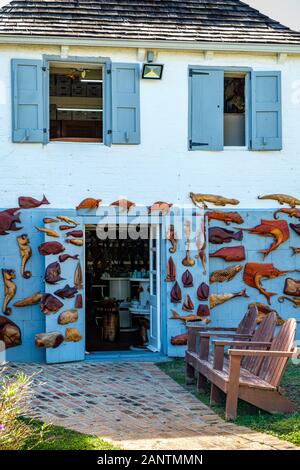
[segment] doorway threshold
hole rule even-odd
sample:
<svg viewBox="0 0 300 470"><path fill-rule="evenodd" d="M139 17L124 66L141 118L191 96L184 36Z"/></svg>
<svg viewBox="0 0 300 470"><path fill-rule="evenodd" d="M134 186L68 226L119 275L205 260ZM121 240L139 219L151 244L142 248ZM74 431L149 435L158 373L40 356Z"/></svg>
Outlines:
<svg viewBox="0 0 300 470"><path fill-rule="evenodd" d="M141 362L166 362L170 360L167 356L159 352L153 352L145 350L140 351L109 351L93 352L86 354L85 359L86 362Z"/></svg>

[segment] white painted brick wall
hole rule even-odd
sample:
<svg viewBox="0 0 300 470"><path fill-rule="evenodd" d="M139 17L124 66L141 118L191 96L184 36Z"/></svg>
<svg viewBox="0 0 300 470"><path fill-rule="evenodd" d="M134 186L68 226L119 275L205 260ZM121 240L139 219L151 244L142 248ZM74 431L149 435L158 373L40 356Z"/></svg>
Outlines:
<svg viewBox="0 0 300 470"><path fill-rule="evenodd" d="M272 202L257 201L257 195L278 192L288 193L300 196L299 180L300 160L300 103L293 103L293 87L300 78L300 57L289 57L286 63L278 65L276 55L216 54L212 60L205 60L202 53L159 51L157 62L165 64L163 79L159 81L141 81L141 146L113 146L109 148L99 144L51 143L46 146L38 144L12 144L11 139L11 93L10 58L41 58L43 54L59 54L59 47L0 46L1 67L0 84L0 207L14 206L19 195L30 195L40 198L44 192L54 207L65 208L74 207L83 197L92 196L102 198L105 204L123 195L139 203L149 204L155 200L167 200L175 202L187 203L189 191L215 193L240 199L242 208L269 207L275 206ZM284 148L282 152L221 151L217 152L187 151L188 82L187 73L188 65L249 66L256 70L281 70L283 74L283 136ZM136 50L80 47L70 47L70 55L111 57L113 61L137 62Z"/></svg>

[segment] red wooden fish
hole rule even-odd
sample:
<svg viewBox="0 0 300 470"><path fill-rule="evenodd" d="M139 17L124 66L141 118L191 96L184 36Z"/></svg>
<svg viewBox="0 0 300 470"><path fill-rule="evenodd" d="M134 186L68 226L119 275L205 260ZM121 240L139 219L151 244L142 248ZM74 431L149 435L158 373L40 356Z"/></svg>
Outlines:
<svg viewBox="0 0 300 470"><path fill-rule="evenodd" d="M218 244L229 243L232 241L242 241L243 239L243 232L241 231L236 232L219 227L212 227L210 228L209 229L209 242L213 244Z"/></svg>
<svg viewBox="0 0 300 470"><path fill-rule="evenodd" d="M288 240L290 235L288 225L286 221L282 220L276 220L278 221L270 220L261 220L261 224L253 228L248 229L242 228L241 230L250 232L251 234L255 234L261 236L273 237L275 240L273 244L271 245L269 249L260 251L265 257L275 250L281 245Z"/></svg>
<svg viewBox="0 0 300 470"><path fill-rule="evenodd" d="M40 207L42 205L49 205L50 203L44 195L42 200L40 201L37 200L37 199L30 197L19 197L18 201L19 205L20 208L24 209L28 209Z"/></svg>
<svg viewBox="0 0 300 470"><path fill-rule="evenodd" d="M78 226L74 225L73 226L69 225L60 225L59 228L62 231L71 230L69 229L74 229Z"/></svg>
<svg viewBox="0 0 300 470"><path fill-rule="evenodd" d="M181 303L182 299L182 296L180 287L177 281L176 281L171 291L171 303Z"/></svg>
<svg viewBox="0 0 300 470"><path fill-rule="evenodd" d="M193 277L189 270L187 270L183 273L182 277L182 281L183 285L185 288L189 288L193 287Z"/></svg>
<svg viewBox="0 0 300 470"><path fill-rule="evenodd" d="M17 212L18 208L13 208L11 209L7 209L1 212L0 213L0 235L7 235L9 231L17 231L21 229L23 228L21 227L17 227L17 225L16 224L21 222L20 219L19 214L14 214Z"/></svg>
<svg viewBox="0 0 300 470"><path fill-rule="evenodd" d="M199 304L197 311L197 316L201 317L205 317L210 316L210 309L208 305L204 304Z"/></svg>
<svg viewBox="0 0 300 470"><path fill-rule="evenodd" d="M167 271L167 276L166 281L169 282L175 282L176 280L176 267L172 257L171 255L168 262Z"/></svg>
<svg viewBox="0 0 300 470"><path fill-rule="evenodd" d="M179 335L178 335L174 337L171 337L171 344L174 346L183 346L187 345L188 337L188 333L183 334Z"/></svg>
<svg viewBox="0 0 300 470"><path fill-rule="evenodd" d="M229 223L234 223L240 225L244 223L244 220L238 212L229 212L215 211L211 211L206 213L207 216L209 221L211 220L215 220L222 221L227 225L231 224Z"/></svg>
<svg viewBox="0 0 300 470"><path fill-rule="evenodd" d="M161 201L156 201L158 202L153 203L151 207L148 208L148 214L150 214L154 212L158 212L165 215L169 214L170 210L173 205L172 203L169 203Z"/></svg>
<svg viewBox="0 0 300 470"><path fill-rule="evenodd" d="M45 282L49 283L50 284L55 284L64 279L60 276L61 274L61 270L59 262L55 261L47 266L45 274Z"/></svg>
<svg viewBox="0 0 300 470"><path fill-rule="evenodd" d="M75 287L71 287L67 284L63 289L60 289L54 292L55 295L63 299L69 299L74 297L78 292L78 291Z"/></svg>
<svg viewBox="0 0 300 470"><path fill-rule="evenodd" d="M114 207L118 207L118 208L123 210L124 211L129 212L131 208L135 207L135 203L130 201L126 199L121 199L116 201L112 202L114 203L109 204Z"/></svg>
<svg viewBox="0 0 300 470"><path fill-rule="evenodd" d="M79 255L78 254L73 256L68 254L63 254L59 256L59 261L62 263L69 259L77 260L79 259Z"/></svg>
<svg viewBox="0 0 300 470"><path fill-rule="evenodd" d="M221 258L229 262L244 261L246 258L245 248L242 246L237 246L235 247L231 247L223 248L214 253L211 253L209 256L212 258Z"/></svg>
<svg viewBox="0 0 300 470"><path fill-rule="evenodd" d="M80 203L76 208L76 210L86 209L90 211L90 210L97 209L100 205L102 201L101 199L87 198L80 202Z"/></svg>
<svg viewBox="0 0 300 470"><path fill-rule="evenodd" d="M77 294L76 296L75 303L75 308L80 309L83 307L83 301L82 296L81 294Z"/></svg>
<svg viewBox="0 0 300 470"><path fill-rule="evenodd" d="M82 238L83 236L83 231L81 230L74 230L69 232L68 233L67 231L66 236L68 236L76 238Z"/></svg>
<svg viewBox="0 0 300 470"><path fill-rule="evenodd" d="M42 312L47 315L52 313L56 313L62 306L63 308L63 303L58 299L51 294L47 293L48 294L43 295L40 307Z"/></svg>
<svg viewBox="0 0 300 470"><path fill-rule="evenodd" d="M65 251L65 247L59 242L53 241L50 242L45 242L41 244L38 248L39 253L44 256L51 255L55 255Z"/></svg>
<svg viewBox="0 0 300 470"><path fill-rule="evenodd" d="M198 288L197 291L197 297L199 301L204 301L208 300L210 291L209 287L206 283L202 282Z"/></svg>

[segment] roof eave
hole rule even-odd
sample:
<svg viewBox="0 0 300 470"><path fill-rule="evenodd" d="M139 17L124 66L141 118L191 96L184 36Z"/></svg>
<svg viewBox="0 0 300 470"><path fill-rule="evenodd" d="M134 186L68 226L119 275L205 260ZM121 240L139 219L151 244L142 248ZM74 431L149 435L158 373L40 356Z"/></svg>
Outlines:
<svg viewBox="0 0 300 470"><path fill-rule="evenodd" d="M49 36L15 35L4 35L0 33L0 44L56 45L63 46L79 46L102 47L112 47L156 49L174 50L213 51L244 52L279 53L300 54L300 39L298 44L282 43L278 44L268 43L241 43L217 42L177 41L160 41L152 40L118 39L83 38L71 37Z"/></svg>

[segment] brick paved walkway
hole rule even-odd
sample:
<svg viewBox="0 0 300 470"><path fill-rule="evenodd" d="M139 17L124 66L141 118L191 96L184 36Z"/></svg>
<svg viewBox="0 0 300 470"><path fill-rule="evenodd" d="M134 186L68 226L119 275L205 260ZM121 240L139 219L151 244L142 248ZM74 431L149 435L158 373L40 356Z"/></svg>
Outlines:
<svg viewBox="0 0 300 470"><path fill-rule="evenodd" d="M98 436L126 449L153 449L180 450L189 449L193 450L214 449L294 449L292 445L271 436L255 432L231 423L226 423L207 407L151 363L105 363L74 363L61 365L45 365L41 366L28 364L10 365L9 370L23 369L28 375L41 370L36 380L34 408L38 416L44 421Z"/></svg>

